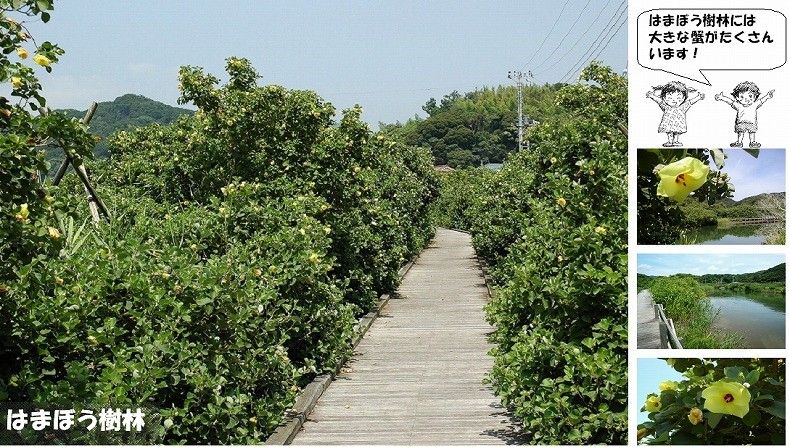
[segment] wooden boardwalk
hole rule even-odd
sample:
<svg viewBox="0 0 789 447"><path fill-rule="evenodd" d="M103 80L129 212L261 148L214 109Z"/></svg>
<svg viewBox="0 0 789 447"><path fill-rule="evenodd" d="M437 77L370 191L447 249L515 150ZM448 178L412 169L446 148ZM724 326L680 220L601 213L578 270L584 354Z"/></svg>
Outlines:
<svg viewBox="0 0 789 447"><path fill-rule="evenodd" d="M487 300L486 287L467 234L438 228L436 238L421 255L357 348L351 360L323 394L292 444L374 444L398 445L432 444L501 445L518 442L519 429L483 379L492 366L492 358L486 354L493 346L486 340L492 328L485 320L483 308Z"/></svg>
<svg viewBox="0 0 789 447"><path fill-rule="evenodd" d="M661 349L660 324L660 320L655 316L654 303L651 293L647 290L643 290L637 294L637 348L642 349Z"/></svg>

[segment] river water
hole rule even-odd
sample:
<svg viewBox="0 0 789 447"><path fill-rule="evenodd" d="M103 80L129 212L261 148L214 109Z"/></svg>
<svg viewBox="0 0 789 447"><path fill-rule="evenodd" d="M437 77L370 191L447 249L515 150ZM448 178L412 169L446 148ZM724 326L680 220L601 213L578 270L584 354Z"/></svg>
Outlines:
<svg viewBox="0 0 789 447"><path fill-rule="evenodd" d="M687 239L688 243L696 245L759 245L765 243L766 237L759 233L766 226L762 225L740 225L727 227L709 226L686 230Z"/></svg>
<svg viewBox="0 0 789 447"><path fill-rule="evenodd" d="M725 332L735 332L745 337L748 348L780 349L785 348L785 334L786 314L785 299L784 295L750 294L736 292L730 294L716 293L717 296L710 297L714 308L721 310L713 325L714 328L718 328Z"/></svg>

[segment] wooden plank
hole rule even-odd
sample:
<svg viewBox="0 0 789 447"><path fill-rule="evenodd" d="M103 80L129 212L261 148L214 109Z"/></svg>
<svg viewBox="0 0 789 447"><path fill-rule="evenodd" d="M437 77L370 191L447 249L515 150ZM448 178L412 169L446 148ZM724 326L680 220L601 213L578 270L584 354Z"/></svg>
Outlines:
<svg viewBox="0 0 789 447"><path fill-rule="evenodd" d="M649 291L645 290L638 293L637 298L637 348L642 349L661 349L661 342L660 321L656 314L655 304Z"/></svg>
<svg viewBox="0 0 789 447"><path fill-rule="evenodd" d="M430 249L424 251L358 346L353 357L322 396L292 444L373 444L402 445L411 444L504 445L512 441L520 431L494 394L490 385L483 383L484 375L491 370L493 359L486 354L493 346L486 340L493 328L486 322L483 308L488 298L483 276L476 261L469 235L440 228Z"/></svg>

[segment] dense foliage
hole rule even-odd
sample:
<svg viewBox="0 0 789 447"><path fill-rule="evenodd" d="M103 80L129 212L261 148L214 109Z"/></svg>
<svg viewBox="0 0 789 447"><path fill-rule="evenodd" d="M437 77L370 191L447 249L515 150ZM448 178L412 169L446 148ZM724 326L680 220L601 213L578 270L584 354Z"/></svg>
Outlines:
<svg viewBox="0 0 789 447"><path fill-rule="evenodd" d="M445 219L459 226L468 223L477 252L491 263L497 293L488 307L489 319L497 328L493 335L495 363L490 379L505 404L515 409L533 443L551 444L626 443L627 417L627 228L627 138L624 125L627 119L627 80L594 63L583 71L583 82L557 91L556 99L567 119L546 121L529 131L532 150L511 155L502 170L494 174L479 169L447 176L444 192L450 194L441 199L456 203L440 208L449 212Z"/></svg>
<svg viewBox="0 0 789 447"><path fill-rule="evenodd" d="M15 83L18 74L27 76L13 93L21 98L20 105L3 104L1 139L3 187L2 262L0 266L0 311L8 322L0 328L0 401L108 404L155 403L165 419L165 442L208 443L260 443L273 430L305 381L333 367L337 358L346 354L355 316L374 305L379 293L395 287L398 268L430 238L433 228L427 210L438 189L430 154L375 134L359 119L359 107L346 111L336 123L333 108L314 93L256 84L258 76L245 59L229 58L227 84L219 87L215 78L192 66L181 69L182 101L192 101L200 110L168 126L154 125L116 135L111 142L112 158L89 166L100 193L113 218L91 227L80 182L68 176L59 190L36 182L36 171L49 168L35 146L50 136L68 150L89 157L93 139L80 124L62 114L36 118L23 108L44 106L34 76L20 63L4 64L1 79ZM19 46L24 27L2 16L0 25L19 33L1 44ZM29 1L21 10L36 17L47 2ZM53 64L60 51L42 44L40 50Z"/></svg>
<svg viewBox="0 0 789 447"><path fill-rule="evenodd" d="M648 444L703 445L764 445L785 443L785 361L781 359L686 359L667 359L668 364L686 377L680 382L667 381L660 384L660 389L650 394L647 402L640 411L649 411L649 421L639 424L639 439L644 438Z"/></svg>
<svg viewBox="0 0 789 447"><path fill-rule="evenodd" d="M485 163L498 163L504 160L507 154L517 148L517 91L515 87L485 88L461 95L457 91L444 96L440 103L432 97L422 108L429 116L425 119L415 118L403 124L383 125L382 129L402 137L407 144L430 148L437 164L447 164L452 167L473 167ZM525 126L553 118L563 113L563 109L555 105L555 94L562 84L540 86L532 85L523 87L523 109Z"/></svg>

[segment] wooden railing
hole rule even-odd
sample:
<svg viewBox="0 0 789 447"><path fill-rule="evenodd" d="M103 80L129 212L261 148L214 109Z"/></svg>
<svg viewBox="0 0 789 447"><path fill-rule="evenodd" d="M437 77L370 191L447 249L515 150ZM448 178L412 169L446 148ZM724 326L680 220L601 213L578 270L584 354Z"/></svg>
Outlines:
<svg viewBox="0 0 789 447"><path fill-rule="evenodd" d="M764 216L766 217L752 218L734 218L730 219L731 223L737 225L743 225L756 224L769 223L780 222L785 219L781 216Z"/></svg>
<svg viewBox="0 0 789 447"><path fill-rule="evenodd" d="M680 338L677 335L673 320L667 317L662 304L654 304L655 318L659 320L659 325L661 349L683 349Z"/></svg>

